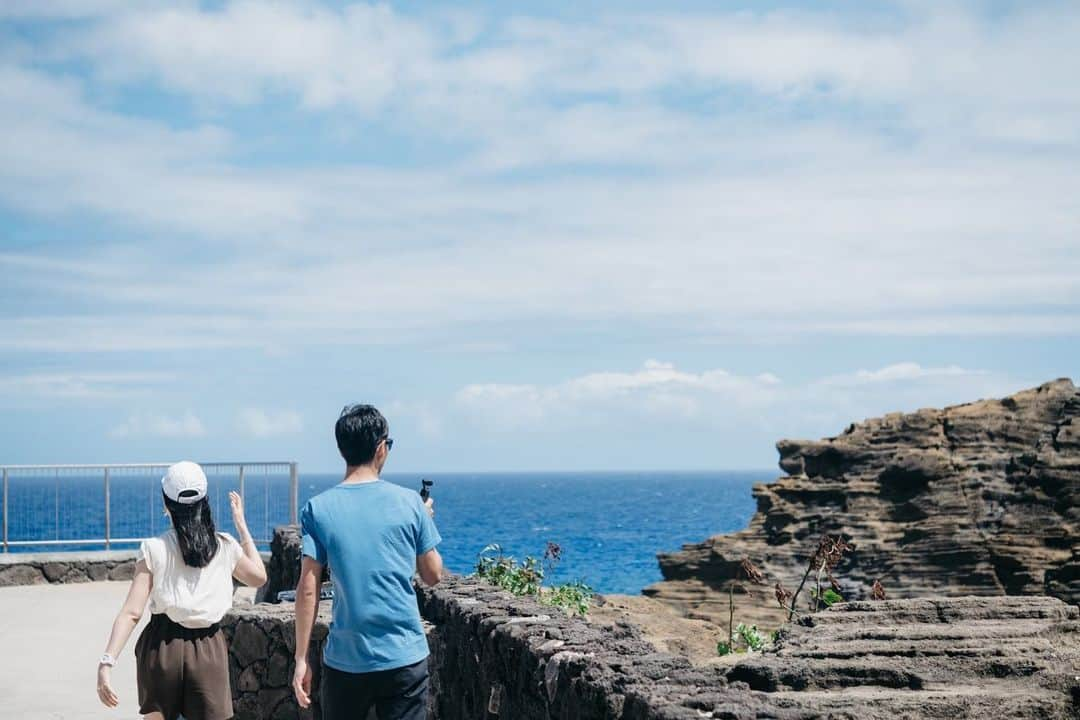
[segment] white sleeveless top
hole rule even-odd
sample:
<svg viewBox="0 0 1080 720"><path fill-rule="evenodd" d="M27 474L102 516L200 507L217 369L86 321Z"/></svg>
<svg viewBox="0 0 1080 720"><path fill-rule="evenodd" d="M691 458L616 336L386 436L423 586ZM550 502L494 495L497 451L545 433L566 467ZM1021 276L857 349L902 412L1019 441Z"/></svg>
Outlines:
<svg viewBox="0 0 1080 720"><path fill-rule="evenodd" d="M219 549L207 566L202 568L193 568L185 564L178 543L175 531L170 529L162 535L142 541L137 559L145 560L153 578L150 600L150 610L152 614L165 613L172 621L189 628L207 627L219 621L231 607L234 586L232 580L233 571L244 552L238 542L228 533L218 533Z"/></svg>

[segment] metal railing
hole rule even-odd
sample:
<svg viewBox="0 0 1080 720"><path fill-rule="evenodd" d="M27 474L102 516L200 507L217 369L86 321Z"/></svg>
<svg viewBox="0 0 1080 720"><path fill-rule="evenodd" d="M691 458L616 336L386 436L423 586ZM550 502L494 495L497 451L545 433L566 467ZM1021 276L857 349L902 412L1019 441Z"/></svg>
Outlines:
<svg viewBox="0 0 1080 720"><path fill-rule="evenodd" d="M132 464L68 465L2 465L2 500L0 504L3 553L18 547L78 546L97 545L109 549L115 544L134 544L164 529L163 506L159 481L170 463L138 463ZM274 526L285 520L286 504L288 522L297 523L299 491L298 468L296 461L275 462L221 462L201 463L210 483L211 507L219 528L227 528L228 490L237 490L245 500L249 525L258 544L268 545ZM261 478L263 489L262 523L252 523L252 484L257 485ZM52 498L52 537L44 537L49 529L49 494ZM117 523L113 510L120 510L120 536L113 535ZM20 522L14 537L9 533L12 519ZM101 512L95 516L94 507L99 495L102 499ZM287 502L282 496L287 472ZM142 515L144 502L149 509L149 515ZM61 489L62 480L66 487L62 496ZM274 496L273 511L271 505L272 488ZM60 522L63 508L65 523Z"/></svg>

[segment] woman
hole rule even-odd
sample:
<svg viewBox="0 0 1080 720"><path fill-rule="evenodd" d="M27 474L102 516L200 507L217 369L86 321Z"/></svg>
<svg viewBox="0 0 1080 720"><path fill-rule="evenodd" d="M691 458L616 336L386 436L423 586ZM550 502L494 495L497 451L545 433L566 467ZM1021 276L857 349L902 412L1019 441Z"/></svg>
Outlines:
<svg viewBox="0 0 1080 720"><path fill-rule="evenodd" d="M181 714L188 720L225 720L233 716L229 678L227 646L217 624L232 605L233 577L250 586L261 586L266 580L265 568L246 525L242 499L236 492L229 493L234 524L240 541L225 533L216 533L207 497L207 479L200 466L192 462L181 462L169 467L161 482L166 510L174 529L142 543L128 595L116 619L98 669L97 691L100 699L107 707L117 707L118 699L110 684L111 670L149 601L152 617L138 639L135 650L140 713L150 720L174 720Z"/></svg>

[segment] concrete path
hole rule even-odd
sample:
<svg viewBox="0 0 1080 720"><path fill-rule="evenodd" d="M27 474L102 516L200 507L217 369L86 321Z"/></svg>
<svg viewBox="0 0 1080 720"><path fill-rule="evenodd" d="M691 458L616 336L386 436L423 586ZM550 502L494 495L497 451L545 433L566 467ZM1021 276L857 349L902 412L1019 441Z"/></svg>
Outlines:
<svg viewBox="0 0 1080 720"><path fill-rule="evenodd" d="M42 585L0 588L0 717L24 720L62 719L67 720L127 720L139 718L136 689L133 647L146 617L132 635L113 672L114 687L120 699L120 707L113 709L104 708L96 696L96 669L113 621L126 595L129 582L96 582L70 585Z"/></svg>

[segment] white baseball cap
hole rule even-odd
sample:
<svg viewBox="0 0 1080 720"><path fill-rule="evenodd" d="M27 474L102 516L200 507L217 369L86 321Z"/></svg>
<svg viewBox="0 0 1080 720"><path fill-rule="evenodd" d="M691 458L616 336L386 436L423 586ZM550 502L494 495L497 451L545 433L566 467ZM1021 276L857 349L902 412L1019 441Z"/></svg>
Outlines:
<svg viewBox="0 0 1080 720"><path fill-rule="evenodd" d="M204 498L207 493L207 478L202 468L196 463L189 461L182 461L170 466L161 480L163 492L170 500L184 504L193 504Z"/></svg>

